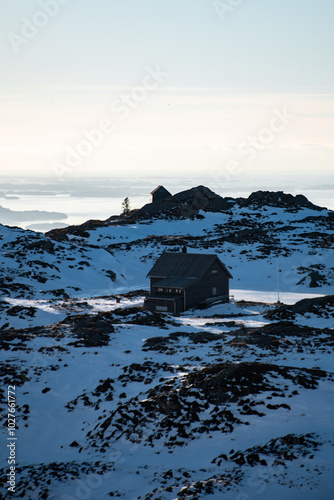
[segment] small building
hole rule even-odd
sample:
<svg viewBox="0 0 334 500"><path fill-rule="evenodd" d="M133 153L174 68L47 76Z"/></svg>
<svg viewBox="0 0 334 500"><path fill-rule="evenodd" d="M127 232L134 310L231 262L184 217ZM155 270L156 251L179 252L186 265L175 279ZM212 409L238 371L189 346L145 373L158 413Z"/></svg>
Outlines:
<svg viewBox="0 0 334 500"><path fill-rule="evenodd" d="M154 202L163 200L171 196L172 196L170 192L162 186L160 185L154 190L150 193L151 197L151 203L155 203Z"/></svg>
<svg viewBox="0 0 334 500"><path fill-rule="evenodd" d="M144 307L149 310L177 314L186 310L208 299L218 299L229 302L229 279L233 277L216 254L198 254L188 253L184 246L181 253L164 252L158 259L150 271L147 276L150 280L150 293L145 300Z"/></svg>

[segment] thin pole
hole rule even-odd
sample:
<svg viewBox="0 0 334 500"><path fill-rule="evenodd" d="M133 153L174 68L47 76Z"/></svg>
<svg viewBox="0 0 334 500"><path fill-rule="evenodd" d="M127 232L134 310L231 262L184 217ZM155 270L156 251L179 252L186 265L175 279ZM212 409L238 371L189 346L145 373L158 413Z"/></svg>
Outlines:
<svg viewBox="0 0 334 500"><path fill-rule="evenodd" d="M278 303L280 303L279 287L279 272L278 257L277 258L277 289L278 299Z"/></svg>

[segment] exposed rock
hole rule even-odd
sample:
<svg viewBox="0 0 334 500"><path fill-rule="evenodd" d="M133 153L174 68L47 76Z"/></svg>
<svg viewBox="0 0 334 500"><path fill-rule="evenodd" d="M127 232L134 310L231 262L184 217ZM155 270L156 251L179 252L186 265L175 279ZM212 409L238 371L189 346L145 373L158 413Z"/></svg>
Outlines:
<svg viewBox="0 0 334 500"><path fill-rule="evenodd" d="M83 345L89 347L93 347L107 345L110 339L110 333L114 332L113 322L114 318L113 314L106 312L108 313L98 313L94 315L86 314L71 316L66 317L62 323L71 325L73 333L79 340L72 345Z"/></svg>
<svg viewBox="0 0 334 500"><path fill-rule="evenodd" d="M273 466L278 465L288 466L290 461L312 456L315 450L320 447L319 438L314 434L308 434L302 435L291 434L272 439L266 445L255 446L242 452L240 451L236 452L232 451L229 455L223 454L213 460L212 463L216 463L220 464L222 460L226 461L231 461L240 466L246 464L251 466L264 465L268 465L264 457L274 458Z"/></svg>
<svg viewBox="0 0 334 500"><path fill-rule="evenodd" d="M229 210L233 206L229 202L230 198L225 199L215 193L205 186L201 185L181 192L164 200L148 204L135 212L134 216L137 218L141 218L150 215L156 215L164 213L168 213L173 216L180 218L191 218L197 215L200 210L209 211Z"/></svg>
<svg viewBox="0 0 334 500"><path fill-rule="evenodd" d="M326 277L323 275L322 275L317 271L313 271L309 274L310 280L310 288L313 288L321 286L321 284L325 281Z"/></svg>
<svg viewBox="0 0 334 500"><path fill-rule="evenodd" d="M216 334L209 332L204 331L202 332L197 332L193 333L185 332L174 332L165 337L153 337L146 339L143 345L143 351L155 350L161 352L168 353L168 347L172 345L181 338L187 338L193 343L197 344L198 343L204 344L209 342L221 340L222 336L221 334ZM173 354L174 350L172 349L169 353Z"/></svg>
<svg viewBox="0 0 334 500"><path fill-rule="evenodd" d="M255 409L256 404L263 407L265 401L251 400L250 397L258 394L271 392L284 397L281 388L285 386L287 381L292 381L294 385L309 389L317 388L319 380L330 377L324 370L297 368L264 363L231 363L227 362L213 364L188 373L180 380L178 376L149 390L145 398L133 398L121 405L86 436L93 442L102 443L106 447L123 436L134 442L140 440L143 444L151 446L162 438L166 440L164 445L170 448L187 445L200 434L213 431L232 432L235 425L248 425L247 421L241 420L241 415L256 415L260 417L264 415ZM289 411L290 406L282 402L276 408ZM239 412L232 412L231 402L241 406ZM151 369L151 365L147 365L147 369ZM135 369L140 373L140 367ZM249 396L247 400L242 398Z"/></svg>
<svg viewBox="0 0 334 500"><path fill-rule="evenodd" d="M27 249L41 251L49 253L54 254L55 248L55 244L51 241L47 239L44 239L39 241L31 243L27 245Z"/></svg>
<svg viewBox="0 0 334 500"><path fill-rule="evenodd" d="M300 194L294 196L290 194L287 194L282 191L275 192L267 191L263 191L259 190L261 191L254 192L246 199L239 198L238 201L240 205L245 206L253 205L262 206L272 206L292 208L296 209L301 208L311 208L309 209L320 211L325 209L314 204L309 201L304 195Z"/></svg>
<svg viewBox="0 0 334 500"><path fill-rule="evenodd" d="M259 191L253 193L247 198L239 198L223 197L215 193L207 187L201 185L196 187L180 192L163 200L157 201L145 205L139 209L132 210L128 215L112 216L104 221L98 220L90 220L78 226L69 226L65 228L57 229L52 230L46 233L48 237L58 241L68 240L68 235L73 235L83 239L89 237L89 231L101 227L116 225L127 225L135 223L139 220L148 220L154 218L190 219L200 217L199 211L223 212L229 213L233 206L238 205L242 207L255 206L259 208L268 206L281 207L289 211L297 211L302 208L307 208L318 211L326 210L313 204L305 196L301 195L294 196L283 192ZM265 235L261 233L261 240L266 240ZM252 230L258 230L256 224ZM256 233L253 233L253 242ZM282 229L287 231L287 226ZM242 233L238 237L243 238Z"/></svg>
<svg viewBox="0 0 334 500"><path fill-rule="evenodd" d="M317 316L324 317L334 317L334 295L328 295L328 296L305 299L297 302L293 305L283 305L277 308L266 313L265 317L269 319L294 319L297 313L303 315L307 313L311 313Z"/></svg>
<svg viewBox="0 0 334 500"><path fill-rule="evenodd" d="M234 331L235 337L229 343L234 346L238 347L244 345L256 345L262 348L276 348L283 341L288 344L291 343L286 337L299 337L303 338L312 337L316 335L321 335L325 331L312 327L298 325L290 321L280 321L276 323L271 323L259 328L249 328L243 327Z"/></svg>
<svg viewBox="0 0 334 500"><path fill-rule="evenodd" d="M12 316L17 316L22 317L26 316L30 317L34 317L36 313L37 309L33 307L20 306L18 305L14 306L7 310L7 315Z"/></svg>

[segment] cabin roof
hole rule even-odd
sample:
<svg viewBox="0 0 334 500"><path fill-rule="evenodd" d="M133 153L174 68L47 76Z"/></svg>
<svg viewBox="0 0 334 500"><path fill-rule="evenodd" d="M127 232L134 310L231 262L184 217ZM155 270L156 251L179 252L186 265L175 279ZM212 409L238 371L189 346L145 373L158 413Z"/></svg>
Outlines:
<svg viewBox="0 0 334 500"><path fill-rule="evenodd" d="M232 278L232 276L225 266L215 254L200 254L164 252L157 260L148 274L147 277L174 278L192 278L199 279L203 277L209 267L217 260L219 264L230 278Z"/></svg>

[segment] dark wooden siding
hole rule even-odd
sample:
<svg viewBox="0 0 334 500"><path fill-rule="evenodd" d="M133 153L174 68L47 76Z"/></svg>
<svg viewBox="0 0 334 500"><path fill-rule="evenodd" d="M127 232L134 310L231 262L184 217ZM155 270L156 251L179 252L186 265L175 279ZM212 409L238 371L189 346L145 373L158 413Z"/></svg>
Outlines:
<svg viewBox="0 0 334 500"><path fill-rule="evenodd" d="M171 288L161 287L153 286L152 289L153 290L152 294L160 294L162 293L166 295L166 298L168 298L168 295L172 294L173 295L178 295L183 296L183 291L178 291L182 289L178 288Z"/></svg>
<svg viewBox="0 0 334 500"><path fill-rule="evenodd" d="M150 292L151 294L154 293L153 289L154 285L160 281L161 281L162 278L150 278Z"/></svg>
<svg viewBox="0 0 334 500"><path fill-rule="evenodd" d="M163 200L172 195L163 187L161 187L151 195L152 201L153 203L159 201Z"/></svg>
<svg viewBox="0 0 334 500"><path fill-rule="evenodd" d="M183 296L178 299L174 301L175 300L165 300L162 298L158 299L149 297L145 300L145 308L150 310L153 311L157 311L157 305L159 309L161 307L165 307L168 309L165 311L161 311L160 309L160 312L168 312L173 314L177 314L181 312L183 312Z"/></svg>
<svg viewBox="0 0 334 500"><path fill-rule="evenodd" d="M188 308L193 306L199 302L215 296L225 296L228 300L229 294L229 277L216 260L210 267L202 279L198 282L186 290L186 307ZM212 294L214 287L216 289L216 293Z"/></svg>

